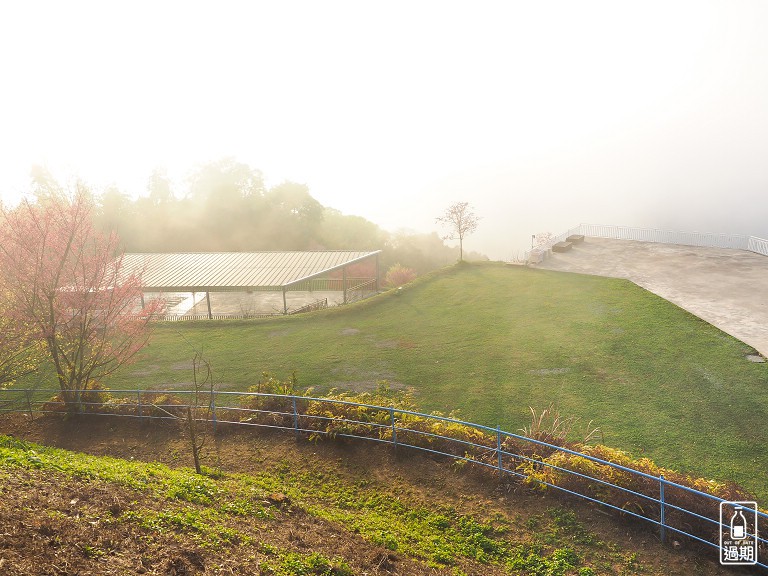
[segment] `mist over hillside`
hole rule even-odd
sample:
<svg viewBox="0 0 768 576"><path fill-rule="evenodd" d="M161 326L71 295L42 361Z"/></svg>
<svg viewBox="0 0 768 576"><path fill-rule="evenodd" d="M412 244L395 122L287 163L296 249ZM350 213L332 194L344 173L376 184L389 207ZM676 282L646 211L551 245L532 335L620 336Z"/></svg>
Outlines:
<svg viewBox="0 0 768 576"><path fill-rule="evenodd" d="M201 166L187 177L183 188L172 182L163 170L157 168L150 177L147 194L134 198L114 186L102 191L88 189L84 183L75 183L75 189L87 190L96 206L95 223L102 231L118 234L121 249L127 252L219 252L321 250L382 250L379 263L382 274L395 265L405 266L418 275L454 263L461 257L457 248L446 244L436 232L424 233L402 230L388 232L361 216L345 214L338 210L321 205L312 195L306 185L288 181L272 186L267 185L261 171L231 158L225 158ZM45 203L48 199L72 194L71 186L60 183L45 167L36 167L31 174L30 202ZM486 256L468 249L463 258L470 260L487 260Z"/></svg>
<svg viewBox="0 0 768 576"><path fill-rule="evenodd" d="M264 171L267 190L287 181L305 184L320 205L368 220L390 233L405 229L428 235L436 231L435 218L453 202L468 201L483 220L465 248L506 260L530 247L531 233L563 231L581 222L679 230L767 235L768 155L768 3L761 0L651 0L641 3L554 0L547 3L491 0L483 3L391 2L377 6L346 0L290 3L243 3L221 6L177 2L136 2L128 12L105 2L99 7L43 0L33 3L7 3L0 8L0 50L16 56L3 64L4 102L0 109L0 196L7 202L27 190L31 165L45 165L61 182L79 176L96 192L113 186L134 200L147 194L148 177L161 166L178 188L202 166L225 157Z"/></svg>

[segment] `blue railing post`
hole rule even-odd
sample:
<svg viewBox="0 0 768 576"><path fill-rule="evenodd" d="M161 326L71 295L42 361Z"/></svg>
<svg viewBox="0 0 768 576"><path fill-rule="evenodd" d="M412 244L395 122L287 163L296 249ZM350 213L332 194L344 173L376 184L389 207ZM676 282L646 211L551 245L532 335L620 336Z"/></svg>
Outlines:
<svg viewBox="0 0 768 576"><path fill-rule="evenodd" d="M653 512L642 507L639 512L616 506L599 494L582 493L578 485L571 490L546 480L536 479L537 483L611 508L657 525L662 541L673 540L675 532L689 537L704 544L717 548L707 533L697 535L684 531L685 521L677 528L679 514L686 514L696 519L718 525L715 520L693 510L688 510L675 500L678 490L714 502L723 502L720 498L685 485L666 480L663 474L653 475L583 453L504 431L498 426L494 428L441 416L377 405L370 405L336 399L314 398L283 394L240 393L221 391L225 398L224 410L234 410L227 399L229 394L245 395L256 399L256 404L261 406L260 399L264 397L278 399L280 403L287 398L291 398L294 430L298 442L300 430L310 434L315 427L316 420L334 420L325 416L305 414L304 428L299 427L298 398L302 398L303 402L321 402L349 406L356 406L382 413L389 413L390 424L380 419L368 423L368 432L362 432L362 421L340 417L342 422L353 424L355 429L339 437L356 438L386 442L384 428L391 427L392 444L396 449L399 443L397 413L404 417L402 429L406 434L406 446L491 468L496 467L501 478L508 474L522 479L526 476L515 468L515 461L525 461L534 466L542 466L573 475L583 481L621 490L631 499L642 498L644 502L656 502L660 504L659 516L654 517ZM642 479L642 488L632 489L617 483L560 466L553 462L543 462L537 458L517 454L514 446L508 446L509 452L505 454L503 445L507 437L516 442L526 442L532 445L548 447L561 453L574 455ZM449 432L441 434L439 429L409 425L408 418L424 419L430 422L446 422L473 427L481 432L481 438L452 437ZM0 390L0 412L24 412L24 398L18 395L25 390ZM137 394L137 415L144 421L168 416L157 416L150 401L147 415L143 414L143 390L112 390L127 396ZM281 417L292 414L279 408L280 420L274 425L253 417L238 423L289 430L292 426ZM673 490L673 502L669 504L674 519L667 527L666 514L666 484ZM30 403L32 392L28 391L26 409L42 413L47 411L41 402ZM441 448L433 444L433 439L441 439L452 443L453 448ZM213 422L217 423L215 397L212 392L209 405L213 413ZM496 437L496 462L492 460L494 432ZM261 411L243 408L243 411L253 414ZM194 391L178 392L188 398ZM659 483L658 493L651 489L655 482ZM760 519L768 519L768 515L758 512ZM320 425L318 434L329 432ZM504 455L511 469L505 469ZM758 562L759 567L768 568L768 564ZM42 390L35 390L34 394L41 394ZM457 456L463 449L464 457ZM72 395L76 391L64 391ZM762 544L768 541L758 538ZM483 458L475 458L479 453Z"/></svg>
<svg viewBox="0 0 768 576"><path fill-rule="evenodd" d="M666 539L665 511L665 480L663 474L659 475L660 487L660 535L662 543L665 543Z"/></svg>
<svg viewBox="0 0 768 576"><path fill-rule="evenodd" d="M497 425L497 449L498 463L499 479L501 480L503 477L502 452L502 448L501 433L500 425Z"/></svg>
<svg viewBox="0 0 768 576"><path fill-rule="evenodd" d="M297 397L293 396L291 397L292 401L293 416L294 432L296 437L298 437L298 416L296 402L296 398Z"/></svg>
<svg viewBox="0 0 768 576"><path fill-rule="evenodd" d="M395 449L397 449L397 438L395 420L394 412L394 408L391 406L389 410L390 414L392 433L392 441Z"/></svg>
<svg viewBox="0 0 768 576"><path fill-rule="evenodd" d="M26 392L25 393L30 420L34 420L33 413L32 405L31 401L32 391L28 389L24 391Z"/></svg>
<svg viewBox="0 0 768 576"><path fill-rule="evenodd" d="M212 428L214 435L216 432L217 424L216 413L215 396L215 392L213 389L211 392L211 401L210 406L211 412Z"/></svg>

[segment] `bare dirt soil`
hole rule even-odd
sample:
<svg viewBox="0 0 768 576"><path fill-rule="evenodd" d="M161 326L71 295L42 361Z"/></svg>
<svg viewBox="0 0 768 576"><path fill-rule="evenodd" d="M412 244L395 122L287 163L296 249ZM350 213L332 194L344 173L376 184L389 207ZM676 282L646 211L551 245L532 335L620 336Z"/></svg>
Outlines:
<svg viewBox="0 0 768 576"><path fill-rule="evenodd" d="M109 521L134 509L168 509L168 501L153 501L145 494L96 480L80 479L33 470L0 469L0 574L74 576L139 574L179 576L197 574L266 574L259 568L264 556L251 546L198 546L171 532L151 532L137 524ZM310 443L285 433L234 430L220 432L208 455L223 471L256 474L280 461L297 470L332 469L348 482L373 482L415 504L451 506L459 513L488 519L496 514L518 519L521 534L526 530L522 521L552 506L566 506L577 511L579 521L615 550L618 546L628 557L635 553L642 572L616 566L609 574L730 574L716 564L716 554L682 546L679 550L661 544L649 526L630 522L579 502L567 502L515 485L500 484L487 474L474 473L466 468L459 471L447 461L360 443ZM277 503L279 515L256 525L249 519L233 518L234 528L255 534L260 542L305 554L316 551L330 558L343 558L356 575L507 574L502 567L467 562L458 567L440 569L372 543L342 525L314 517L287 501ZM24 440L90 454L164 463L174 467L191 465L186 442L176 426L143 425L136 421L101 418L63 420L58 417L38 417L33 420L23 414L0 417L0 434L13 435Z"/></svg>

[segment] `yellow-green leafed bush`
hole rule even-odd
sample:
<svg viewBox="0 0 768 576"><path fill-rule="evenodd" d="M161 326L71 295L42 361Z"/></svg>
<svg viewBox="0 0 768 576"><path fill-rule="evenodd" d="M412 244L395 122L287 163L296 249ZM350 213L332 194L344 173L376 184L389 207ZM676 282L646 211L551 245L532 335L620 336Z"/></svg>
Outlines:
<svg viewBox="0 0 768 576"><path fill-rule="evenodd" d="M150 392L152 393L142 394L142 415L154 417L165 417L180 418L185 416L188 401L180 397L168 392Z"/></svg>
<svg viewBox="0 0 768 576"><path fill-rule="evenodd" d="M388 388L381 384L377 392L356 393L331 391L326 397L327 401L310 401L304 413L307 417L301 419L306 428L319 431L330 437L346 434L367 437L391 439L392 414L388 407L376 408L371 406L390 406L402 409L406 406L410 407L410 399L406 393L401 398L391 393Z"/></svg>
<svg viewBox="0 0 768 576"><path fill-rule="evenodd" d="M79 405L76 411L97 413L103 411L104 405L110 401L112 397L106 388L99 382L92 381L87 384L85 388L80 391L79 396ZM76 392L70 392L65 395L62 391L52 397L49 401L44 404L43 410L50 412L62 412L71 411L75 405L76 396ZM67 401L73 402L69 407Z"/></svg>
<svg viewBox="0 0 768 576"><path fill-rule="evenodd" d="M292 418L294 400L283 396L308 396L312 389L299 390L295 374L288 380L280 380L265 372L257 385L251 386L248 392L266 395L244 396L240 402L240 407L254 412L245 412L241 415L243 420L267 423L271 425L286 425ZM296 410L300 413L306 409L307 401L298 398L296 402Z"/></svg>
<svg viewBox="0 0 768 576"><path fill-rule="evenodd" d="M704 517L718 520L719 506L717 501L668 484L674 483L732 501L754 500L751 496L733 483L727 484L690 476L668 469L662 468L647 458L634 459L625 452L605 446L572 445L569 449L652 476L647 477L578 455L558 451L535 462L523 461L517 469L527 475L526 482L540 486L545 482L551 485L594 498L622 509L656 520L660 519L660 499L662 487L660 476L664 475L665 521L668 526L674 527L713 542L717 541L719 535L715 525L701 518L679 511L673 507L684 509Z"/></svg>
<svg viewBox="0 0 768 576"><path fill-rule="evenodd" d="M305 412L306 416L302 421L306 428L326 432L331 435L342 434L350 434L373 437L381 437L380 431L390 424L390 415L388 411L371 409L366 407L334 403L311 402Z"/></svg>
<svg viewBox="0 0 768 576"><path fill-rule="evenodd" d="M427 447L449 454L462 455L466 453L473 455L479 450L475 447L458 443L453 440L480 445L484 447L495 447L496 439L474 427L452 421L410 416L398 424L402 430L398 430L398 434L410 444ZM443 416L439 413L433 413L432 416ZM456 414L451 414L449 418L455 418ZM483 448L482 452L487 452L487 448Z"/></svg>
<svg viewBox="0 0 768 576"><path fill-rule="evenodd" d="M151 418L162 418L187 419L187 406L194 401L191 397L178 395L168 391L150 391L126 397L110 397L100 408L98 412L122 416L139 416ZM208 397L204 395L200 402L207 405Z"/></svg>
<svg viewBox="0 0 768 576"><path fill-rule="evenodd" d="M387 381L380 381L374 391L366 392L342 392L332 389L324 398L330 400L337 400L368 405L394 408L398 410L406 410L415 411L416 407L411 390L400 390L392 389Z"/></svg>
<svg viewBox="0 0 768 576"><path fill-rule="evenodd" d="M117 415L128 415L132 416L138 414L137 404L137 400L127 397L113 397L103 406L104 412Z"/></svg>

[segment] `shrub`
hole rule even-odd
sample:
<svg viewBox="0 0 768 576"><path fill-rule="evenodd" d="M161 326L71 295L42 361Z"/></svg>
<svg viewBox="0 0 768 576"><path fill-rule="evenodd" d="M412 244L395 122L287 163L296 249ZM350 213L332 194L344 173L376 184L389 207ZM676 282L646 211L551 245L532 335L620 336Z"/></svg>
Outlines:
<svg viewBox="0 0 768 576"><path fill-rule="evenodd" d="M385 285L391 287L398 287L413 281L417 276L416 271L410 268L402 266L398 262L389 268L385 275L384 282Z"/></svg>
<svg viewBox="0 0 768 576"><path fill-rule="evenodd" d="M97 381L90 381L80 393L80 407L79 411L84 412L96 413L104 411L104 405L108 403L112 398L107 388ZM60 392L55 395L47 402L43 406L43 411L60 412L66 412L68 408L62 393Z"/></svg>
<svg viewBox="0 0 768 576"><path fill-rule="evenodd" d="M152 393L142 394L142 414L148 416L182 418L186 416L186 407L189 403L189 401L168 392L150 392Z"/></svg>
<svg viewBox="0 0 768 576"><path fill-rule="evenodd" d="M574 435L579 419L575 417L563 417L554 405L549 406L538 414L534 408L529 407L532 417L530 426L522 428L520 432L526 437L555 446L566 446L568 442L568 437ZM581 435L581 441L584 445L601 433L601 429L592 427L592 421L590 421ZM531 442L525 453L550 454L556 449L536 444Z"/></svg>
<svg viewBox="0 0 768 576"><path fill-rule="evenodd" d="M351 393L332 390L323 398L329 401L311 401L307 407L305 414L310 417L303 421L303 425L318 432L312 439L319 439L324 436L335 437L341 434L351 434L382 439L391 439L391 415L389 409L373 408L369 406L391 407L402 410L414 410L412 393L392 390L386 381L381 381L374 392Z"/></svg>
<svg viewBox="0 0 768 576"><path fill-rule="evenodd" d="M292 426L293 400L283 396L308 396L311 392L311 387L304 390L298 390L298 381L294 372L289 380L279 380L265 371L256 386L251 386L247 391L258 395L244 396L240 402L240 407L248 411L242 414L241 421L246 421L281 426ZM303 412L306 408L308 402L297 400L297 412Z"/></svg>
<svg viewBox="0 0 768 576"><path fill-rule="evenodd" d="M523 461L517 469L528 476L525 482L545 488L544 482L557 487L598 499L615 507L653 519L660 518L660 505L650 499L658 500L660 496L660 475L664 475L665 480L731 501L747 501L755 498L733 483L721 483L691 476L660 467L648 458L634 459L623 451L601 445L593 446L573 444L568 447L575 451L652 476L651 478L636 474L578 455L557 451L537 461ZM716 520L719 516L719 506L717 501L697 495L686 490L666 485L665 490L665 502L707 518ZM683 530L708 541L718 542L719 534L715 525L703 519L680 511L670 506L665 508L665 521L667 525ZM583 475L570 474L571 471Z"/></svg>
<svg viewBox="0 0 768 576"><path fill-rule="evenodd" d="M432 450L490 466L478 469L489 471L498 464L497 435L457 421L457 414L424 416L417 414L412 392L392 390L386 381L380 382L375 391L359 393L332 391L322 401L309 398L310 388L300 392L295 375L284 382L265 373L259 383L250 390L261 394L244 397L240 404L244 410L221 408L232 420L292 428L294 423L293 406L295 401L299 427L313 440L351 435L392 441L392 414L395 418L398 443ZM625 452L602 445L591 445L567 440L576 420L562 417L553 407L538 414L533 409L531 427L523 430L530 438L554 444L549 446L529 442L522 438L506 436L502 443L503 465L525 477L524 482L543 489L549 485L604 502L622 510L656 520L660 518L659 496L662 474L667 481L730 501L750 501L755 499L734 483L725 483L694 477L661 467L648 458L634 458ZM716 520L719 516L718 502L686 490L665 484L665 524L711 542L718 542L719 536L716 526L705 519ZM138 414L136 399L114 399L97 383L93 388L83 392L83 402L88 411L127 414ZM184 416L186 402L168 392L142 393L142 414L149 416ZM57 394L45 408L64 411L64 405ZM595 434L587 428L585 441ZM571 453L558 450L558 446L576 452ZM692 512L699 517L683 512L677 508ZM647 475L634 474L631 470Z"/></svg>

